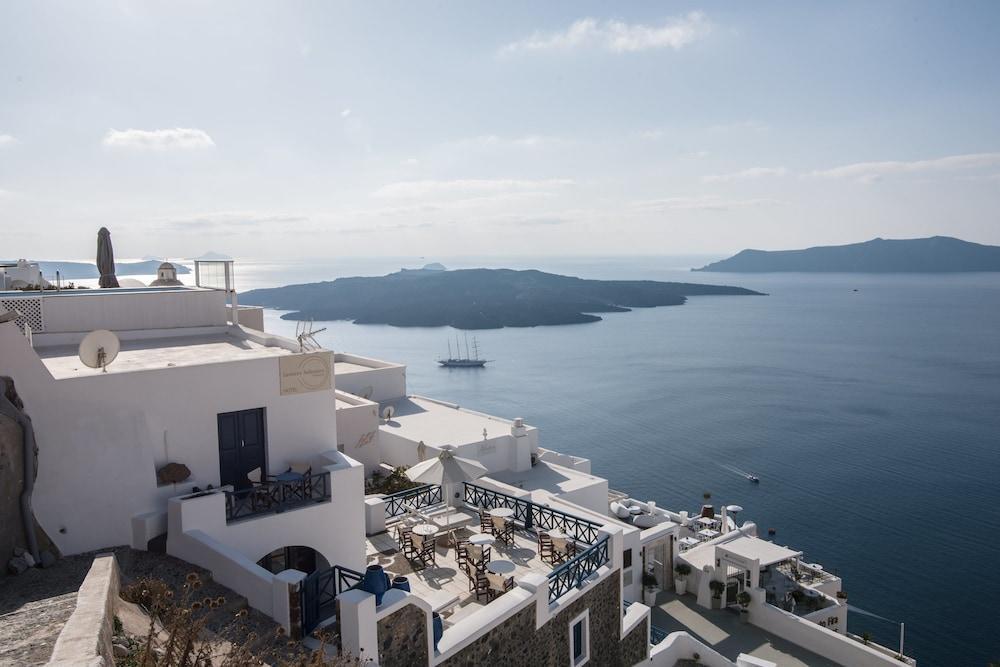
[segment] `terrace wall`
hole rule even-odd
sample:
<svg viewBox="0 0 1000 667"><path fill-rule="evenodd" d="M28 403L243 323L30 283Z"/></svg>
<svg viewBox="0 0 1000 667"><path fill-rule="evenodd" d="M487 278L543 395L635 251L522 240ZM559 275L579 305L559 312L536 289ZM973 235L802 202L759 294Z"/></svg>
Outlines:
<svg viewBox="0 0 1000 667"><path fill-rule="evenodd" d="M337 353L334 358L336 362L346 362L364 366L368 370L345 373L337 376L336 384L338 389L377 402L387 401L404 397L406 393L406 367L374 359L343 353Z"/></svg>

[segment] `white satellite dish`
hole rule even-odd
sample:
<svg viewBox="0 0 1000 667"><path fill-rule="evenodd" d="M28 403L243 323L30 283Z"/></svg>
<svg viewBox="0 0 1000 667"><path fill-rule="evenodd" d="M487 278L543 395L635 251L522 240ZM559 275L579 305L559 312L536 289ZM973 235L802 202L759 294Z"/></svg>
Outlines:
<svg viewBox="0 0 1000 667"><path fill-rule="evenodd" d="M114 333L108 330L95 330L86 335L79 345L78 355L83 364L91 368L100 368L106 373L106 368L116 357L120 349L120 341Z"/></svg>
<svg viewBox="0 0 1000 667"><path fill-rule="evenodd" d="M383 419L387 421L391 420L395 413L395 408L390 405L384 408L382 412Z"/></svg>
<svg viewBox="0 0 1000 667"><path fill-rule="evenodd" d="M734 514L744 511L742 507L738 505L728 505L726 508L727 512Z"/></svg>

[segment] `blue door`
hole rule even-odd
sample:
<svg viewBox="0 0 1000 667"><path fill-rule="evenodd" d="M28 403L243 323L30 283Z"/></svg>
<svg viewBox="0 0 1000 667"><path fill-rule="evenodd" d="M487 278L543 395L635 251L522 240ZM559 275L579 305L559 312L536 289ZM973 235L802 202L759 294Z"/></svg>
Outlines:
<svg viewBox="0 0 1000 667"><path fill-rule="evenodd" d="M247 488L251 484L246 474L257 468L261 468L262 479L266 471L266 433L264 407L246 410L218 414L218 431L220 478L221 485L231 485L237 489Z"/></svg>

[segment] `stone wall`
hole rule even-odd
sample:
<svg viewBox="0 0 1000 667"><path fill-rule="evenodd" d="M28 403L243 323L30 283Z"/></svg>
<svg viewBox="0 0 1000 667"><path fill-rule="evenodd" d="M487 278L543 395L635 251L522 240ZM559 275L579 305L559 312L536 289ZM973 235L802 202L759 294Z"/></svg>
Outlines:
<svg viewBox="0 0 1000 667"><path fill-rule="evenodd" d="M650 646L649 641L648 622L641 622L630 633L623 638L621 642L622 664L628 666L636 665L646 660L649 656L649 652Z"/></svg>
<svg viewBox="0 0 1000 667"><path fill-rule="evenodd" d="M620 570L602 581L552 618L536 632L535 605L527 607L487 634L479 638L442 664L448 667L471 666L484 664L517 667L536 666L561 667L569 665L569 622L589 607L590 665L631 667L647 657L648 645L644 624L632 631L623 642L620 636L622 612L622 603L620 595Z"/></svg>
<svg viewBox="0 0 1000 667"><path fill-rule="evenodd" d="M377 628L379 660L382 665L403 665L415 667L429 665L428 654L427 618L424 611L412 604L408 604L397 611L379 620Z"/></svg>

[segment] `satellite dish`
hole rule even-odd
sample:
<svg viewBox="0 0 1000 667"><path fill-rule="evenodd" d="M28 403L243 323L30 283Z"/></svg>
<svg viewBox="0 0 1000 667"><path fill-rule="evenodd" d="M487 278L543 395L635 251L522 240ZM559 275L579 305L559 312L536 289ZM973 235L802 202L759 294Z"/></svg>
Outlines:
<svg viewBox="0 0 1000 667"><path fill-rule="evenodd" d="M735 514L744 510L742 507L738 505L728 505L726 508L727 512Z"/></svg>
<svg viewBox="0 0 1000 667"><path fill-rule="evenodd" d="M387 421L391 420L395 413L395 408L390 405L383 408L382 415L383 419Z"/></svg>
<svg viewBox="0 0 1000 667"><path fill-rule="evenodd" d="M86 335L79 345L78 355L83 364L91 368L100 368L106 373L106 368L116 357L120 349L120 341L114 333L108 330L95 330Z"/></svg>
<svg viewBox="0 0 1000 667"><path fill-rule="evenodd" d="M147 287L147 285L140 280L133 278L119 278L119 287L129 287L133 288L140 287Z"/></svg>

